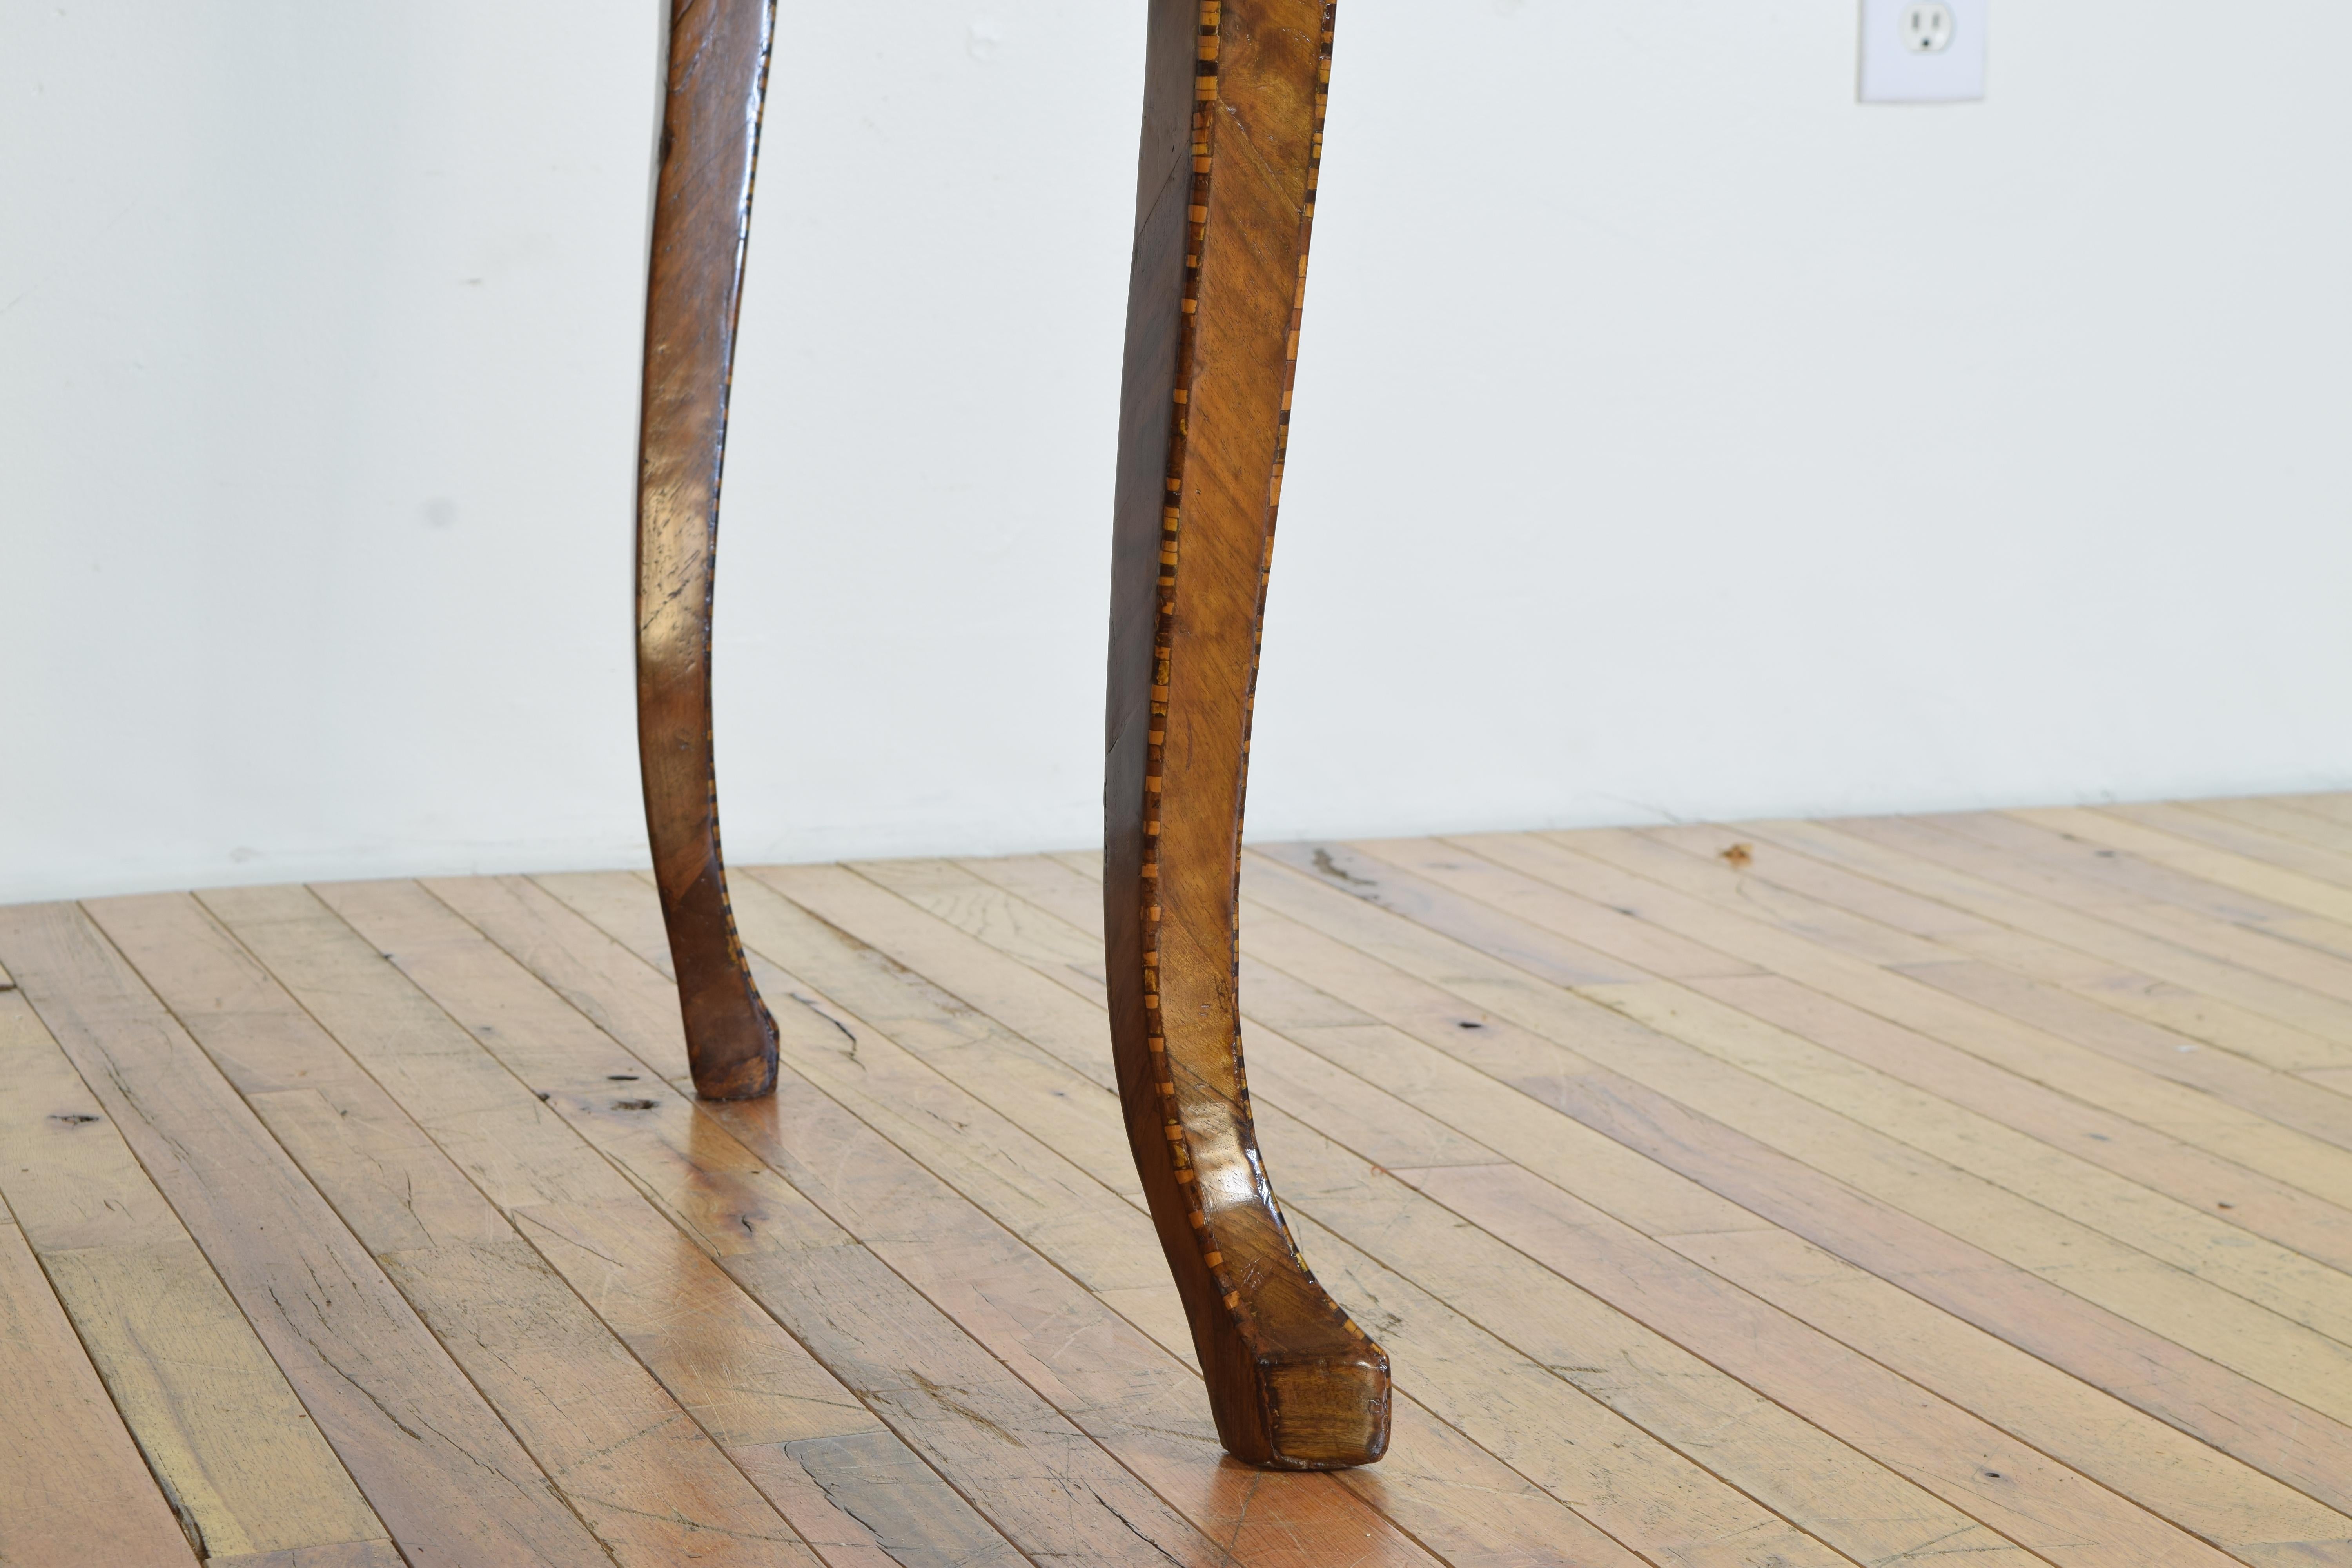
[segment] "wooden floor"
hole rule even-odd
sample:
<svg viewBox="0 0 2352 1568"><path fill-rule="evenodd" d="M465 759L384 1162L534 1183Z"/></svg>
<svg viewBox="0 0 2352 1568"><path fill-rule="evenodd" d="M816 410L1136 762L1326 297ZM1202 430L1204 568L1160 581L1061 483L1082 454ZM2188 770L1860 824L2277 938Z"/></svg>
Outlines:
<svg viewBox="0 0 2352 1568"><path fill-rule="evenodd" d="M694 1104L650 887L626 873L272 888L0 910L0 1563L362 1565L667 1564L1653 1565L2352 1563L2352 795L2084 810L1262 847L1244 868L1249 1073L1272 1173L1311 1265L1393 1356L1399 1396L1391 1457L1347 1475L1261 1475L1223 1461L1121 1131L1101 1004L1098 868L1088 855L739 871L734 907L785 1039L780 1094L748 1107Z"/></svg>

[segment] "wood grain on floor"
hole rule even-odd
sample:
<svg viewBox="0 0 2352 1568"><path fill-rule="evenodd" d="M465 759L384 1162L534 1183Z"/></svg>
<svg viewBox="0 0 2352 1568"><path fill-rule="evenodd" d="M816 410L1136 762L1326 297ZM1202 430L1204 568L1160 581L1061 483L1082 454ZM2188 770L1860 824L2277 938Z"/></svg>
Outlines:
<svg viewBox="0 0 2352 1568"><path fill-rule="evenodd" d="M694 1102L654 891L626 872L247 889L0 909L0 1559L9 1563L770 1563L868 1568L1076 1563L1715 1568L1969 1562L2072 1568L2352 1563L2352 795L1259 847L1244 856L1242 993L1253 1100L1274 1180L1311 1265L1395 1359L1396 1436L1381 1466L1340 1474L1260 1474L1223 1459L1123 1135L1104 1014L1099 867L1087 854L747 868L735 912L784 1037L782 1087L761 1103Z"/></svg>

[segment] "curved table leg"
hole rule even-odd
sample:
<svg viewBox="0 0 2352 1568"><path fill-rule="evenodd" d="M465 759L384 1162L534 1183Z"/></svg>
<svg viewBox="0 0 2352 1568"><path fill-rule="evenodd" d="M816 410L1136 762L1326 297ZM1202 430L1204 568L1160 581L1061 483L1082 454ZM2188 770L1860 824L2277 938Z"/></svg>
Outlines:
<svg viewBox="0 0 2352 1568"><path fill-rule="evenodd" d="M1130 286L1117 506L1106 784L1106 913L1114 1041L1129 1131L1153 1216L1186 1306L1222 1440L1237 1458L1283 1468L1330 1468L1377 1460L1387 1446L1388 1360L1322 1289L1297 1252L1267 1180L1254 1132L1242 1059L1237 993L1238 860L1251 703L1288 412L1329 58L1331 5L1317 0L1152 0L1136 242Z"/></svg>
<svg viewBox="0 0 2352 1568"><path fill-rule="evenodd" d="M774 17L774 0L674 0L649 280L640 447L637 564L638 737L648 828L696 1088L705 1099L751 1099L773 1090L777 1059L776 1028L747 970L729 905L717 816L710 677L712 583L726 416L760 119Z"/></svg>

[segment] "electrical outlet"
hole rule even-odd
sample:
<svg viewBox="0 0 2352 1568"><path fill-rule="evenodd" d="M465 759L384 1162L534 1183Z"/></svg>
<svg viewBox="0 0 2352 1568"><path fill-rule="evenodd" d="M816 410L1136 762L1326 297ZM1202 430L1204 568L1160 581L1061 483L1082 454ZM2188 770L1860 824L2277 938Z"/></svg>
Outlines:
<svg viewBox="0 0 2352 1568"><path fill-rule="evenodd" d="M1900 40L1906 51L1915 54L1935 54L1944 52L1951 44L1955 22L1949 5L1943 0L1913 0L1901 13L1898 27Z"/></svg>
<svg viewBox="0 0 2352 1568"><path fill-rule="evenodd" d="M1862 102L1950 102L1979 100L1984 96L1988 0L1862 0L1859 98Z"/></svg>

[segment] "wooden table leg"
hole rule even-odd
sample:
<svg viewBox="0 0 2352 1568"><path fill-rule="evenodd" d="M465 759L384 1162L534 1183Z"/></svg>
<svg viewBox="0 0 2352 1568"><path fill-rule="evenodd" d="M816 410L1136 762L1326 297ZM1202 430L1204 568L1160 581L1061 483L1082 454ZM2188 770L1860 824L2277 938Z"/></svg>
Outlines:
<svg viewBox="0 0 2352 1568"><path fill-rule="evenodd" d="M1108 729L1106 913L1114 1040L1129 1134L1152 1213L1187 1309L1222 1440L1238 1458L1284 1468L1330 1468L1377 1460L1387 1447L1390 1397L1387 1359L1319 1287L1294 1246L1257 1149L1244 1073L1237 995L1238 861L1251 704L1288 413L1328 69L1332 6L1314 0L1151 0L1137 235L1131 275L1118 489Z"/></svg>
<svg viewBox="0 0 2352 1568"><path fill-rule="evenodd" d="M714 559L727 408L761 112L774 18L774 0L674 0L648 289L640 449L637 563L638 737L648 828L696 1088L705 1099L744 1100L772 1092L777 1068L776 1028L744 962L729 903L717 817L710 672Z"/></svg>

